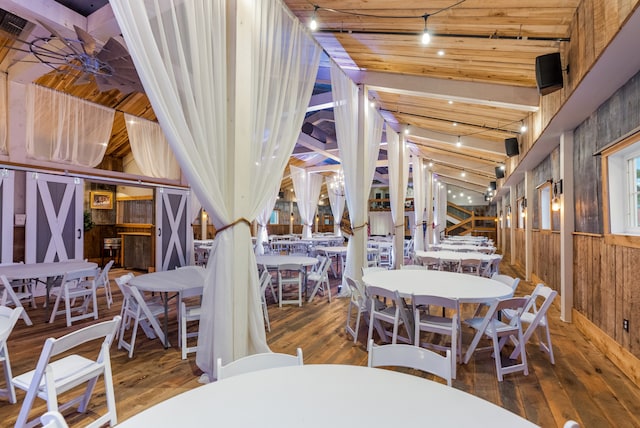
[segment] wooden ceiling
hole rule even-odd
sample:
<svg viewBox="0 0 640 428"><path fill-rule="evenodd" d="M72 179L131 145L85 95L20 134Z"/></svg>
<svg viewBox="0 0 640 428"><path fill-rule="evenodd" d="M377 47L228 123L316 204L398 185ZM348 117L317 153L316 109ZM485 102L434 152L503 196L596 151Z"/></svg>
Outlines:
<svg viewBox="0 0 640 428"><path fill-rule="evenodd" d="M482 193L495 178L495 167L505 162L504 138L522 137L521 125L528 125L539 104L535 73L535 58L540 55L562 51L570 36L570 28L580 0L365 0L283 0L293 13L304 23L309 23L314 13L319 27L313 34L330 58L343 68L355 82L364 84L390 127L398 132L408 128L410 146L433 162L433 170L445 181ZM155 116L146 96L140 93L123 94L115 90L100 93L95 84L76 85L77 72L59 73L42 67L35 72L28 54L5 46L26 47L7 34L0 42L0 66L13 79L24 79L154 121ZM51 0L46 0L57 12L47 14L20 1L0 0L0 7L28 20L29 24L19 38L24 40L47 35L46 31L36 24L40 20L66 35L73 35L73 24L90 32L101 42L120 33L108 5L86 18ZM308 115L331 141L323 141L301 133L294 163L322 170L322 164L334 164L338 155L331 113L325 110L313 112ZM120 112L117 116L106 155L120 158L129 152L124 121ZM325 57L318 75L318 93L329 90L328 61ZM431 41L427 46L421 43L425 14ZM385 170L380 169L377 179L385 181Z"/></svg>

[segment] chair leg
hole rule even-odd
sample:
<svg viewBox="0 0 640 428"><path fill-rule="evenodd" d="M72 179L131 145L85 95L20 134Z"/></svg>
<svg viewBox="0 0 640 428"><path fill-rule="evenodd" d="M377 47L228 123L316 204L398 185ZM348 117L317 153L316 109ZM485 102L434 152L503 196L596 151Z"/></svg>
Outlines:
<svg viewBox="0 0 640 428"><path fill-rule="evenodd" d="M110 426L114 426L117 425L117 420L116 405L114 389L112 377L112 371L109 359L105 359L105 364L104 378L105 386L105 391L107 407L109 412L110 418Z"/></svg>
<svg viewBox="0 0 640 428"><path fill-rule="evenodd" d="M12 374L9 356L8 351L5 345L0 351L0 355L3 359L4 370L7 388L7 392L10 404L15 404L17 401L16 397L15 388L12 382L11 383L12 378Z"/></svg>
<svg viewBox="0 0 640 428"><path fill-rule="evenodd" d="M49 323L53 323L55 318L56 317L60 302L61 298L61 294L58 294L50 315Z"/></svg>

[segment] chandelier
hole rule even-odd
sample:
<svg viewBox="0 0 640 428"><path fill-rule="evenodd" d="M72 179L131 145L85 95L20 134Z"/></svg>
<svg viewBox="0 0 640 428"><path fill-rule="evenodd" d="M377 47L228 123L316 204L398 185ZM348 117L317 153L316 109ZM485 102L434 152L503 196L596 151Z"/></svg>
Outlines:
<svg viewBox="0 0 640 428"><path fill-rule="evenodd" d="M329 190L333 193L338 196L345 196L345 190L344 175L343 170L339 170L339 171L335 173L331 179L328 184L329 186Z"/></svg>

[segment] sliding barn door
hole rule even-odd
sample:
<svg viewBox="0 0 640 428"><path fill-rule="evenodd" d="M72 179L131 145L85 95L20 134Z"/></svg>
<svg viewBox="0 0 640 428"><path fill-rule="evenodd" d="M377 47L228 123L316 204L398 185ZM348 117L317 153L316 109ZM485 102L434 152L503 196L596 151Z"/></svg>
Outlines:
<svg viewBox="0 0 640 428"><path fill-rule="evenodd" d="M191 251L188 236L193 233L189 219L189 190L156 188L156 270L168 270L189 264Z"/></svg>
<svg viewBox="0 0 640 428"><path fill-rule="evenodd" d="M3 169L0 172L0 263L9 263L13 262L13 240L14 196L14 171Z"/></svg>
<svg viewBox="0 0 640 428"><path fill-rule="evenodd" d="M26 223L25 246L25 262L29 263L42 262L52 262L83 258L83 212L84 182L80 178L50 175L39 173L26 173Z"/></svg>

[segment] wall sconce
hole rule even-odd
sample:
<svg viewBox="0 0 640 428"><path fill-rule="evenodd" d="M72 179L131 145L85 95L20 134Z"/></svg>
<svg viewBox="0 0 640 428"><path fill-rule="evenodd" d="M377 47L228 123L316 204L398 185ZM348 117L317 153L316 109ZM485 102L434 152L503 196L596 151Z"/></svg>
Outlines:
<svg viewBox="0 0 640 428"><path fill-rule="evenodd" d="M560 210L560 199L558 195L562 194L563 190L562 188L563 184L562 179L553 183L553 196L551 206L552 211L556 212Z"/></svg>

